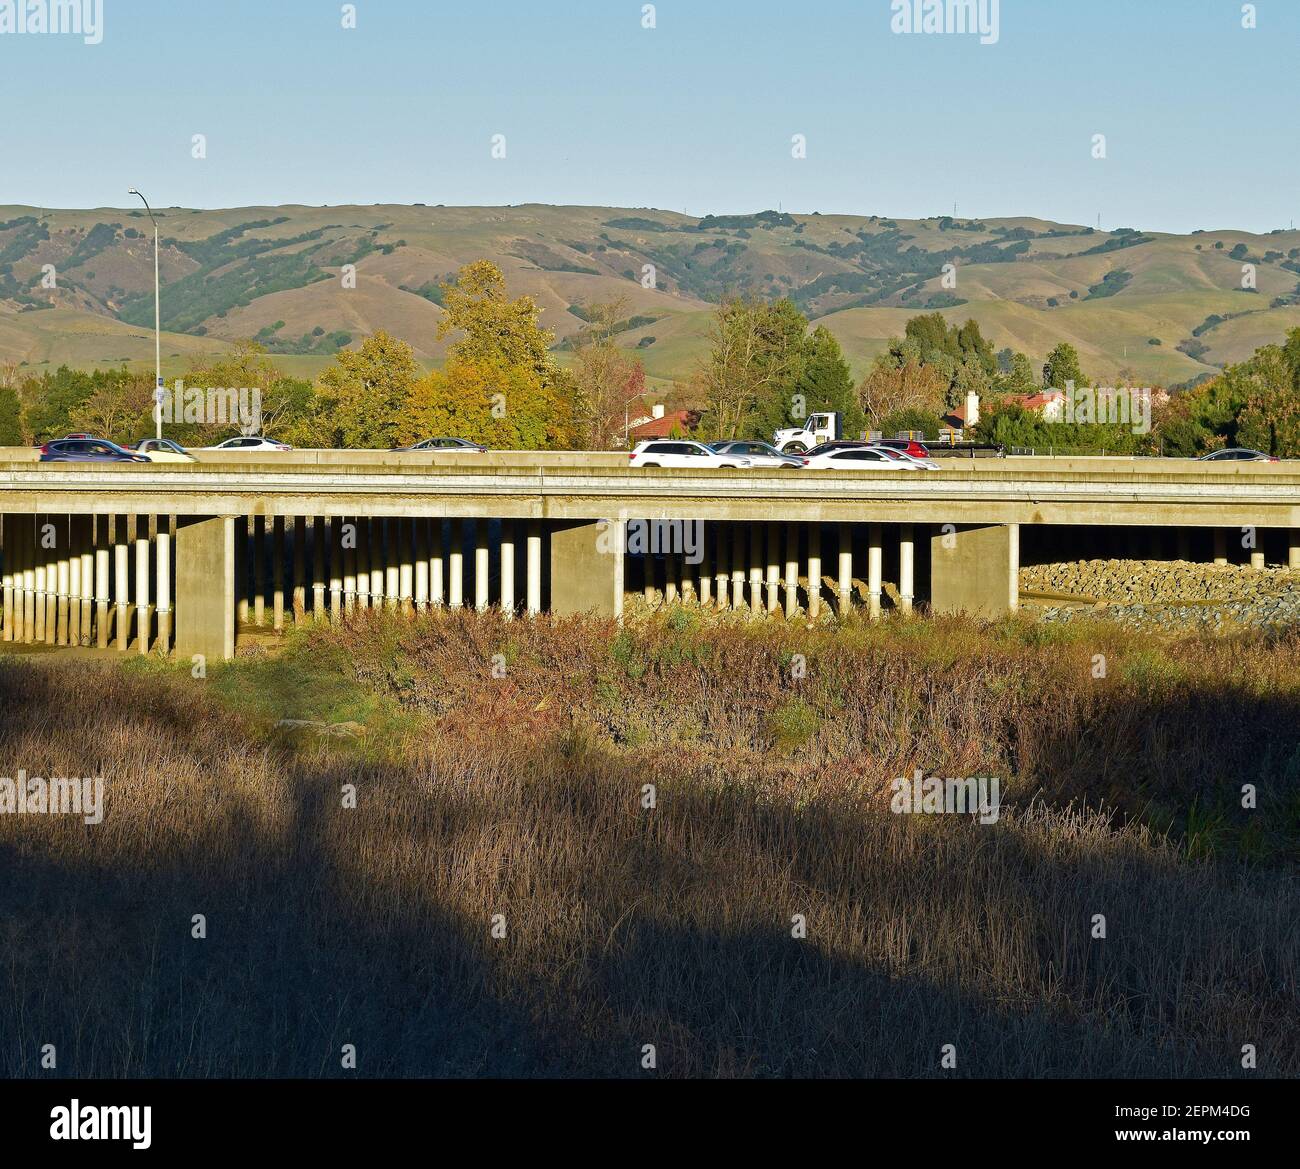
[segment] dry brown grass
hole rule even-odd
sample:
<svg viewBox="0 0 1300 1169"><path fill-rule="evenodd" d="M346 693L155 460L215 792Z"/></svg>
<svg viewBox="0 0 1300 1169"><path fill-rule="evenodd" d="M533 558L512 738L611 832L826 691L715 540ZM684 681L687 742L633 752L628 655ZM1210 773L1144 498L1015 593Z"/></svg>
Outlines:
<svg viewBox="0 0 1300 1169"><path fill-rule="evenodd" d="M445 617L409 625L384 619L311 635L280 657L242 662L202 683L162 668L0 659L0 771L106 776L109 812L103 826L2 816L0 1072L35 1076L42 1043L58 1045L60 1075L339 1075L341 1046L356 1043L361 1075L641 1075L641 1046L656 1045L659 1075L939 1076L941 1045L956 1045L959 1076L1218 1076L1239 1073L1242 1045L1256 1045L1261 1075L1296 1074L1297 951L1294 857L1300 644L1293 640L1135 647L1117 632L1057 633L956 623L833 631L704 629L680 613L638 629ZM999 775L1009 795L999 824L890 814L886 785L915 766L940 775ZM356 744L275 731L279 717L363 720L372 732ZM1257 819L1235 808L1241 782L1260 785ZM190 938L191 915L207 915L208 940ZM358 785L359 809L340 806L346 783ZM1107 680L1091 678L1093 654L1107 655ZM808 939L791 938L792 915L807 916ZM1106 915L1107 939L1091 938L1092 915ZM641 808L642 785L656 785L657 808ZM807 679L792 678L793 654L807 658ZM492 915L506 915L506 938L491 937Z"/></svg>

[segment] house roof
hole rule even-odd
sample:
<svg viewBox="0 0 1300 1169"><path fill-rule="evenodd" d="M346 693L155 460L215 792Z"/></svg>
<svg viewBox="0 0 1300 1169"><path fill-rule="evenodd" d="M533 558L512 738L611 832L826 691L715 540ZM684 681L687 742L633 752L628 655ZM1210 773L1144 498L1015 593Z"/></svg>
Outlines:
<svg viewBox="0 0 1300 1169"><path fill-rule="evenodd" d="M1046 390L1022 397L1018 403L1026 410L1040 410L1052 403L1064 400L1065 394L1058 390Z"/></svg>
<svg viewBox="0 0 1300 1169"><path fill-rule="evenodd" d="M675 429L683 433L689 430L694 412L687 410L679 410L666 413L663 417L651 420L640 425L632 427L629 433L632 438L639 440L669 437Z"/></svg>

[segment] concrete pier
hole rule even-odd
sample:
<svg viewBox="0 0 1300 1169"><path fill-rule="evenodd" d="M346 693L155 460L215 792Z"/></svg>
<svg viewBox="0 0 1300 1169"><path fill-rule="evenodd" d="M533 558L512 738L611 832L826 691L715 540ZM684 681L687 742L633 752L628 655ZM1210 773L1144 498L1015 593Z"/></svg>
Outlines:
<svg viewBox="0 0 1300 1169"><path fill-rule="evenodd" d="M965 614L982 617L998 617L1017 611L1019 591L1019 525L946 525L935 531L931 541L932 572L931 605L934 612L942 614Z"/></svg>

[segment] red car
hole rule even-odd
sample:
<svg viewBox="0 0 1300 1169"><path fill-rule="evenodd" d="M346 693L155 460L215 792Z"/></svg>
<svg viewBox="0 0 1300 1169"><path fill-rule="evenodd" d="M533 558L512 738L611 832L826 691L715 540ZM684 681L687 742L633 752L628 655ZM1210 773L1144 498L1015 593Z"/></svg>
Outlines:
<svg viewBox="0 0 1300 1169"><path fill-rule="evenodd" d="M895 450L919 459L927 459L931 456L928 448L920 441L906 439L880 439L870 444Z"/></svg>

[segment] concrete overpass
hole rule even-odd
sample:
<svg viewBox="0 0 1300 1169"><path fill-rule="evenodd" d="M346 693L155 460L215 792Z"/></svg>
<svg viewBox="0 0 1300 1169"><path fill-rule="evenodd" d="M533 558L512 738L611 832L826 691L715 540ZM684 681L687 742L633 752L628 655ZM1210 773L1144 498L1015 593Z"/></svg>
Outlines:
<svg viewBox="0 0 1300 1169"><path fill-rule="evenodd" d="M630 470L625 454L497 453L479 456L310 451L265 456L201 454L196 465L38 464L31 450L0 450L0 551L3 568L3 640L231 657L241 629L339 617L353 608L495 607L515 611L621 615L628 594L787 614L816 614L826 603L878 616L888 603L908 612L920 600L932 611L993 615L1015 610L1021 553L1228 560L1230 554L1261 568L1268 559L1300 569L1300 467L1284 464L1201 464L1184 460L1016 459L948 462L939 473Z"/></svg>

